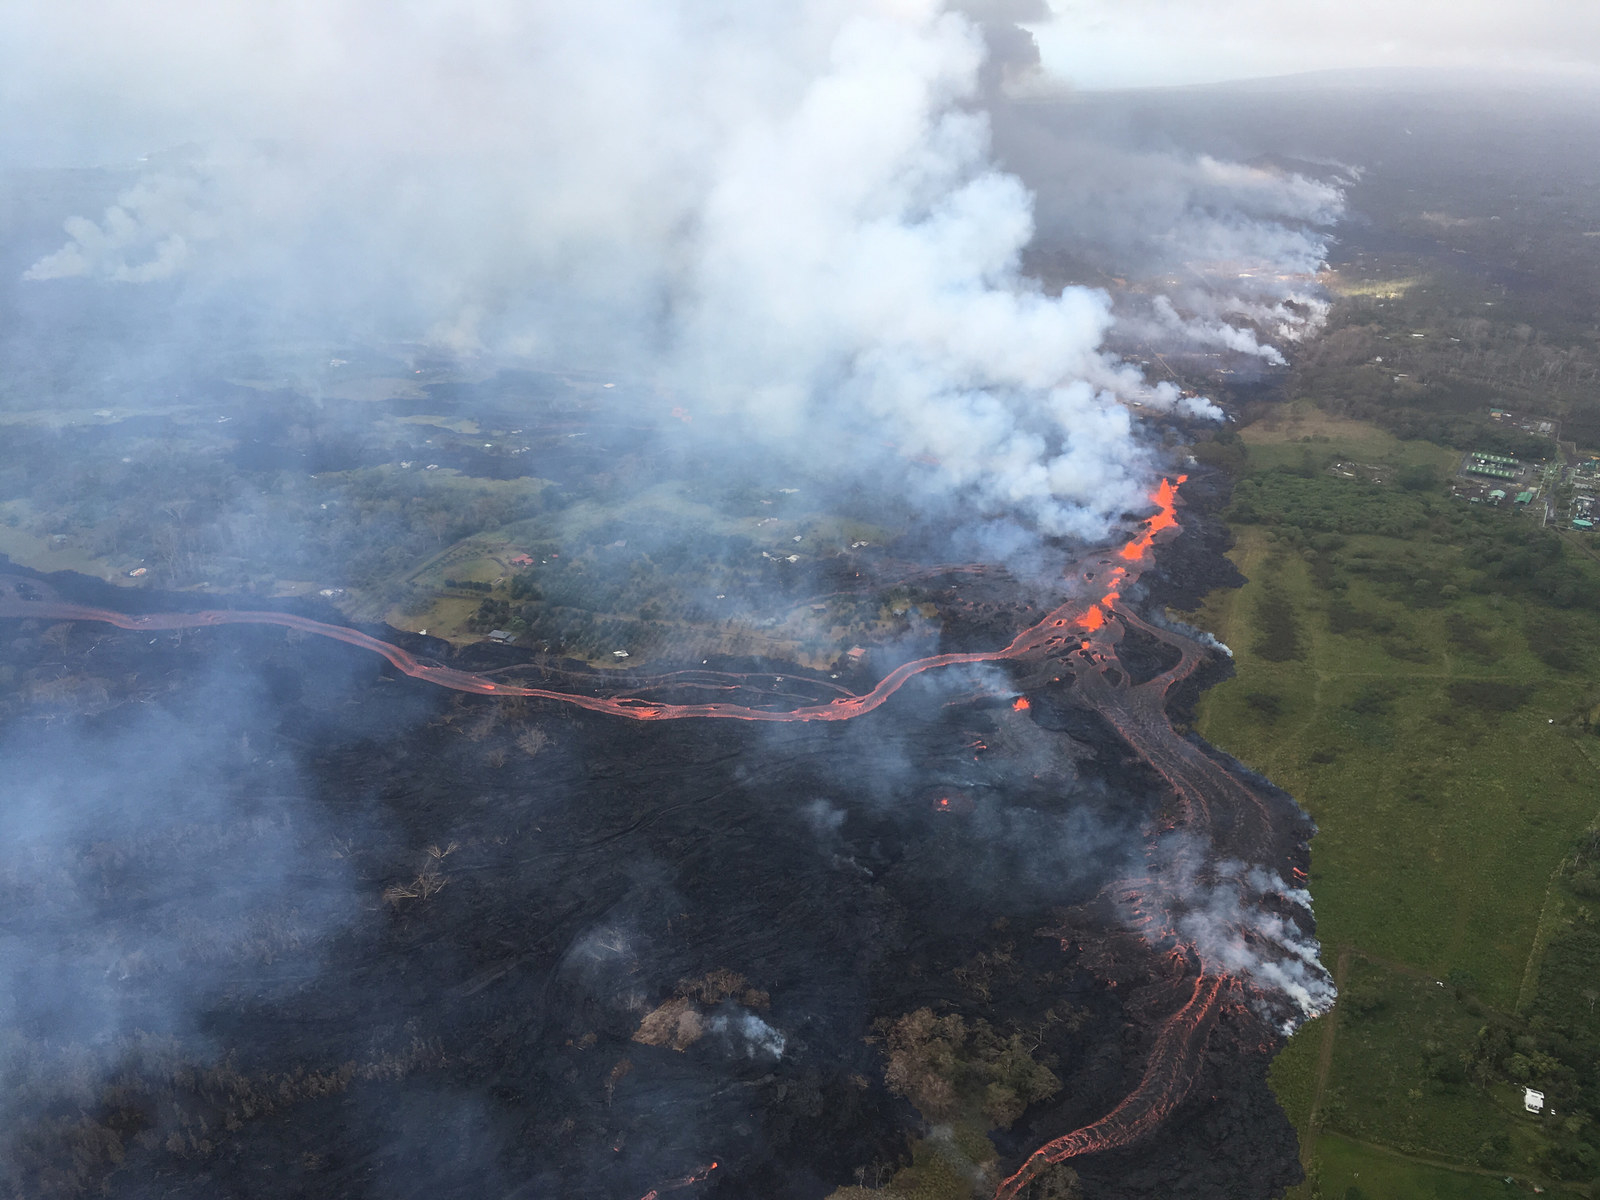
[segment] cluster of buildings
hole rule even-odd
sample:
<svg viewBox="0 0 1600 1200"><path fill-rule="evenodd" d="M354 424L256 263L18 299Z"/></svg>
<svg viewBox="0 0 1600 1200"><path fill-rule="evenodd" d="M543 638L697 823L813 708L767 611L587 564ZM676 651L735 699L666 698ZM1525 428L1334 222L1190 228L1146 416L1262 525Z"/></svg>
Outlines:
<svg viewBox="0 0 1600 1200"><path fill-rule="evenodd" d="M1465 468L1466 473L1511 481L1519 477L1521 465L1516 459L1507 456L1475 451L1469 456L1469 461Z"/></svg>
<svg viewBox="0 0 1600 1200"><path fill-rule="evenodd" d="M1477 477L1477 487L1465 490L1457 489L1457 494L1466 494L1472 503L1487 503L1492 506L1499 506L1505 503L1510 493L1509 487L1497 487L1486 492L1482 491L1482 481L1487 480L1516 485L1515 505L1526 506L1533 500L1535 493L1531 488L1525 489L1527 470L1525 464L1510 456L1475 450L1465 457L1459 470L1461 475L1468 478Z"/></svg>
<svg viewBox="0 0 1600 1200"><path fill-rule="evenodd" d="M1574 497L1572 515L1572 528L1579 530L1590 530L1594 528L1594 507L1595 501L1594 497L1587 495L1578 495Z"/></svg>
<svg viewBox="0 0 1600 1200"><path fill-rule="evenodd" d="M1558 431L1558 423L1553 420L1535 416L1527 416L1499 407L1490 407L1489 414L1492 420L1516 428L1533 435L1555 439Z"/></svg>
<svg viewBox="0 0 1600 1200"><path fill-rule="evenodd" d="M1488 494L1487 501L1492 506L1499 506L1504 502L1508 494L1504 489L1493 489ZM1532 489L1519 492L1514 499L1514 504L1522 506L1528 505L1534 497L1535 493ZM1473 497L1473 502L1478 502L1479 497Z"/></svg>

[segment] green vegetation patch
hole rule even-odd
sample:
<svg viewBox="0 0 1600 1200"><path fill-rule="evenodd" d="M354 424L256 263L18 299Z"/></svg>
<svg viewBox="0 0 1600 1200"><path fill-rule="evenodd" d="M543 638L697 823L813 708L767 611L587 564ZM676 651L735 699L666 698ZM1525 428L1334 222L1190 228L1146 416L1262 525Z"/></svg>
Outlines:
<svg viewBox="0 0 1600 1200"><path fill-rule="evenodd" d="M1304 556L1285 552L1264 529L1242 530L1236 557L1253 582L1201 615L1238 654L1239 675L1205 695L1197 711L1201 733L1286 786L1317 818L1322 829L1313 849L1313 886L1324 941L1341 941L1443 975L1456 968L1472 971L1493 1003L1508 1007L1514 1002L1534 934L1550 867L1593 813L1587 785L1592 773L1554 718L1565 718L1572 705L1521 637L1519 606L1499 597L1463 593L1445 602L1498 657L1493 661L1454 649L1447 624L1395 595L1397 589L1350 574L1341 594L1318 588ZM1275 592L1292 607L1305 648L1299 659L1277 661L1260 656L1259 597ZM1334 634L1327 617L1346 604L1364 616ZM1384 539L1361 539L1343 548L1356 553Z"/></svg>
<svg viewBox="0 0 1600 1200"><path fill-rule="evenodd" d="M1324 1126L1408 1152L1490 1167L1505 1165L1481 1150L1503 1131L1508 1113L1468 1077L1468 1061L1477 1031L1484 1024L1484 1009L1467 995L1441 981L1356 958L1341 998L1341 1020L1321 1112ZM1502 1087L1500 1099L1507 1099L1510 1092Z"/></svg>
<svg viewBox="0 0 1600 1200"><path fill-rule="evenodd" d="M885 1078L890 1089L909 1100L934 1127L927 1137L913 1140L910 1165L898 1168L880 1191L856 1186L836 1190L828 1200L856 1200L871 1196L889 1200L961 1200L992 1189L996 1154L987 1132L992 1128L1008 1129L1030 1104L1057 1094L1062 1082L1019 1034L1004 1035L981 1019L968 1022L955 1013L937 1017L930 1008L923 1008L877 1026L887 1054ZM1069 1168L1046 1170L1027 1190L1028 1200L1070 1200L1078 1196L1076 1175Z"/></svg>
<svg viewBox="0 0 1600 1200"><path fill-rule="evenodd" d="M1506 1183L1501 1175L1454 1171L1400 1157L1335 1135L1319 1141L1320 1193L1324 1200L1500 1200L1528 1194L1525 1185Z"/></svg>
<svg viewBox="0 0 1600 1200"><path fill-rule="evenodd" d="M894 535L885 529L815 511L789 489L712 497L691 484L665 483L610 501L548 502L536 517L496 525L453 542L414 567L395 590L389 621L446 637L476 637L500 629L539 649L608 666L666 651L688 658L725 654L779 656L819 667L834 662L851 645L922 632L937 636L937 610L921 590L901 588L880 594L854 593L853 553L866 545L885 545ZM814 596L821 565L822 586L840 588L819 602Z"/></svg>
<svg viewBox="0 0 1600 1200"><path fill-rule="evenodd" d="M1406 489L1399 452L1380 464L1391 483L1327 472L1322 462L1343 448L1244 442L1235 502L1236 561L1250 582L1236 592L1217 592L1193 618L1235 649L1238 673L1200 699L1196 728L1285 787L1318 819L1311 882L1323 944L1356 949L1315 1125L1426 1158L1553 1181L1591 1182L1600 1177L1599 1142L1588 1113L1599 1110L1600 932L1587 923L1600 906L1600 844L1572 853L1596 809L1588 696L1578 682L1600 668L1600 571L1591 560L1516 511L1482 511L1420 485ZM1499 1181L1386 1157L1330 1135L1317 1143L1324 1197L1366 1185L1371 1196L1476 1196ZM1322 1038L1314 1024L1280 1058L1272 1079L1299 1129L1310 1129ZM1558 1115L1534 1117L1521 1111L1522 1087L1546 1087ZM1552 871L1566 860L1553 894Z"/></svg>
<svg viewBox="0 0 1600 1200"><path fill-rule="evenodd" d="M1269 522L1276 525L1291 525L1309 532L1368 533L1405 537L1425 520L1420 497L1382 485L1305 475L1292 470L1274 469L1250 477L1240 482L1228 517L1235 523Z"/></svg>
<svg viewBox="0 0 1600 1200"><path fill-rule="evenodd" d="M1292 1123L1299 1129L1308 1129L1312 1111L1323 1031L1322 1025L1314 1024L1306 1028L1303 1035L1292 1038L1273 1061L1270 1070L1270 1083L1273 1091Z"/></svg>

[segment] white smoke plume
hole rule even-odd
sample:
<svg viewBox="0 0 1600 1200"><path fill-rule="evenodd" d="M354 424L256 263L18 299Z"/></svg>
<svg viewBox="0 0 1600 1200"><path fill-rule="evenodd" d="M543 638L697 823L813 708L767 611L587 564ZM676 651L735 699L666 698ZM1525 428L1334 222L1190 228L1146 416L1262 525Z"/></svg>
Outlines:
<svg viewBox="0 0 1600 1200"><path fill-rule="evenodd" d="M776 1059L783 1057L788 1041L783 1033L768 1024L753 1012L740 1011L733 1014L717 1014L709 1020L708 1027L712 1033L726 1037L731 1045L750 1058L765 1057Z"/></svg>
<svg viewBox="0 0 1600 1200"><path fill-rule="evenodd" d="M1036 190L1039 231L1033 252L1049 273L1105 282L1115 290L1118 333L1158 350L1221 349L1280 366L1283 348L1319 328L1329 308L1314 279L1324 265L1328 230L1343 214L1346 190L1360 173L1338 163L1237 163L1202 152L1176 150L1160 135L1132 128L1126 111L1054 92L1041 98L1000 96L993 103L997 156Z"/></svg>
<svg viewBox="0 0 1600 1200"><path fill-rule="evenodd" d="M206 211L202 181L191 175L157 173L148 175L118 197L99 222L76 216L64 222L70 240L60 249L40 259L24 273L23 279L33 281L86 277L124 283L144 283L168 279L185 268L196 245L217 235Z"/></svg>
<svg viewBox="0 0 1600 1200"><path fill-rule="evenodd" d="M1153 609L1145 615L1147 621L1164 629L1172 630L1189 639L1210 647L1230 658L1234 657L1232 649L1210 632L1174 619L1162 612Z"/></svg>
<svg viewBox="0 0 1600 1200"><path fill-rule="evenodd" d="M1293 887L1261 867L1226 859L1210 863L1207 848L1194 838L1180 836L1163 840L1156 884L1140 897L1144 906L1159 905L1166 926L1180 941L1192 946L1206 971L1231 975L1249 984L1251 998L1264 1017L1288 1034L1306 1020L1327 1011L1336 999L1335 985L1319 958L1321 945L1281 910L1286 903L1311 914L1311 896L1305 889Z"/></svg>
<svg viewBox="0 0 1600 1200"><path fill-rule="evenodd" d="M4 113L70 145L199 146L186 163L167 157L101 215L68 214L66 243L42 248L25 278L48 287L176 282L197 305L237 304L278 335L422 340L457 353L548 367L598 366L652 381L755 438L806 439L845 466L901 478L923 494L963 497L977 515L1015 515L1047 533L1100 537L1121 512L1142 506L1152 467L1129 404L1204 418L1217 410L1167 384L1153 385L1103 347L1117 317L1105 291L1077 285L1053 294L1023 274L1021 256L1036 234L1032 191L995 163L982 88L985 40L971 20L930 0L650 4L621 0L578 6L487 0L420 0L397 9L360 0L261 6L233 0L206 7L97 0L92 23L38 10L13 30ZM1321 244L1291 224L1329 215L1337 197L1311 183L1201 158L1180 172L1110 153L1097 194L1129 202L1122 218L1207 261L1246 255L1279 273L1306 268ZM1273 362L1251 333L1179 303L1160 310L1165 335L1221 341ZM1063 188L1052 214L1078 196Z"/></svg>
<svg viewBox="0 0 1600 1200"><path fill-rule="evenodd" d="M1277 348L1269 344L1262 344L1251 329L1229 324L1221 320L1182 316L1165 294L1154 297L1151 306L1153 317L1145 336L1159 342L1187 341L1198 346L1214 346L1261 359L1272 365L1286 365L1286 360ZM1124 328L1133 324L1125 320Z"/></svg>

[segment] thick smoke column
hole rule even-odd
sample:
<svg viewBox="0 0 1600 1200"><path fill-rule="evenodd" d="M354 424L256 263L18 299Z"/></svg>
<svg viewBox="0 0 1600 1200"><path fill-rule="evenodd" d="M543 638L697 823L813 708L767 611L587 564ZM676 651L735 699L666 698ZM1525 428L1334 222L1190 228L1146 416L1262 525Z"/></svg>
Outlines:
<svg viewBox="0 0 1600 1200"><path fill-rule="evenodd" d="M1080 288L1049 297L1019 277L1019 254L1032 235L1031 198L1016 179L989 168L986 121L952 103L972 96L981 47L965 21L924 11L911 19L859 18L842 28L829 66L784 119L739 131L710 196L688 341L700 366L686 373L755 398L761 412L792 434L861 412L907 454L934 458L945 486L977 495L991 508L1022 510L1049 533L1094 533L1107 515L1141 500L1129 421L1119 396L1174 407L1176 389L1154 388L1097 350L1111 320L1104 295ZM756 355L729 357L729 342L758 348Z"/></svg>
<svg viewBox="0 0 1600 1200"><path fill-rule="evenodd" d="M824 431L841 469L899 480L918 494L974 500L981 514L1013 513L1045 532L1101 536L1114 515L1141 503L1153 471L1125 402L1214 416L1211 406L1155 385L1102 348L1118 317L1106 292L1074 285L1052 295L1022 274L1022 253L1035 237L1034 195L1015 175L994 167L979 27L931 0L683 5L416 4L382 14L357 0L265 12L238 2L195 13L104 0L94 36L41 13L18 37L39 52L19 59L9 109L66 140L99 122L122 136L100 154L192 143L159 159L103 213L65 214L67 240L41 248L24 275L30 287L160 286L175 330L198 341L221 310L261 338L413 339L494 361L631 371L730 418L742 437L789 442ZM1246 254L1275 272L1304 271L1320 254L1320 240L1288 224L1326 217L1338 196L1300 179L1269 186L1261 173L1205 159L1183 171L1103 147L1070 188L1038 157L1049 225L1076 205L1112 249L1158 236L1203 259ZM1277 356L1228 313L1278 332L1293 326L1282 296L1244 291L1215 313L1181 297L1122 315L1131 333L1226 345L1270 362ZM76 126L43 102L70 98Z"/></svg>

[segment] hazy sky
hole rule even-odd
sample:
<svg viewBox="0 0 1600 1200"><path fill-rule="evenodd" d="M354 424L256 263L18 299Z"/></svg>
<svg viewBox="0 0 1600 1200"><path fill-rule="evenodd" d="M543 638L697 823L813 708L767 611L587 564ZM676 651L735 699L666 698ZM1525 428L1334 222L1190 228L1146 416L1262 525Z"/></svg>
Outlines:
<svg viewBox="0 0 1600 1200"><path fill-rule="evenodd" d="M1055 19L1033 26L1045 64L1051 73L1084 88L1177 85L1342 68L1411 67L1518 69L1561 74L1600 75L1600 6L1589 0L1139 0L1049 0Z"/></svg>
<svg viewBox="0 0 1600 1200"><path fill-rule="evenodd" d="M393 82L393 66L375 82L354 72L379 66L390 46L409 64L419 37L439 61L458 59L448 116L453 116L480 76L501 70L492 48L502 42L507 60L532 53L515 38L533 18L571 23L550 0L335 0L218 0L201 6L179 0L18 0L0 6L0 160L66 161L111 157L160 146L165 136L207 138L219 127L243 131L259 115L312 111L331 74L381 93ZM1600 5L1591 0L946 0L953 6L998 20L1022 20L1033 30L1049 73L1080 88L1186 84L1351 67L1506 67L1600 78ZM727 26L740 24L737 0L603 0L591 25L598 31L578 61L599 62L670 49L674 36L714 48ZM816 26L816 15L864 9L921 11L938 0L792 0L785 6ZM368 118L382 121L380 104Z"/></svg>

